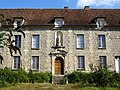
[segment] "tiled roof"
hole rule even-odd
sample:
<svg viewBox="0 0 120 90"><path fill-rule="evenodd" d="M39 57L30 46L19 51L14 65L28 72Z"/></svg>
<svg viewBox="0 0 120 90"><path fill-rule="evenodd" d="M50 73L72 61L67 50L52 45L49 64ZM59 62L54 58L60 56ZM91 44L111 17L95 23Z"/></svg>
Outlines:
<svg viewBox="0 0 120 90"><path fill-rule="evenodd" d="M90 22L97 17L105 17L106 19L107 26L108 25L120 25L120 9L91 9L87 10L83 9L0 9L0 14L3 14L5 18L13 19L11 18L16 17L23 17L25 20L25 25L50 25L52 24L47 22L49 22L55 17L64 17L65 26L66 25L91 25L91 23Z"/></svg>

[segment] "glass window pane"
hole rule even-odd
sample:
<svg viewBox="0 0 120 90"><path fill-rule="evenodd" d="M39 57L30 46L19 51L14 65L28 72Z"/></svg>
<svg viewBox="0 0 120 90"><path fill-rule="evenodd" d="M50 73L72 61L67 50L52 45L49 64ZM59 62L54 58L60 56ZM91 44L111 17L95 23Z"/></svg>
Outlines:
<svg viewBox="0 0 120 90"><path fill-rule="evenodd" d="M84 57L85 56L78 56L78 69L84 69L85 68Z"/></svg>
<svg viewBox="0 0 120 90"><path fill-rule="evenodd" d="M106 56L100 56L100 66L103 68L107 66Z"/></svg>
<svg viewBox="0 0 120 90"><path fill-rule="evenodd" d="M106 44L105 35L98 35L98 47L101 48L105 48L106 46Z"/></svg>
<svg viewBox="0 0 120 90"><path fill-rule="evenodd" d="M16 47L21 48L21 35L15 35L15 46L18 46Z"/></svg>
<svg viewBox="0 0 120 90"><path fill-rule="evenodd" d="M77 48L84 48L84 35L82 34L78 35L77 36Z"/></svg>
<svg viewBox="0 0 120 90"><path fill-rule="evenodd" d="M39 48L39 35L33 35L32 38L32 48Z"/></svg>
<svg viewBox="0 0 120 90"><path fill-rule="evenodd" d="M13 66L14 64L13 68L15 69L19 69L20 67L20 56L14 56L14 62Z"/></svg>
<svg viewBox="0 0 120 90"><path fill-rule="evenodd" d="M39 69L39 57L37 56L32 56L32 69L37 70Z"/></svg>

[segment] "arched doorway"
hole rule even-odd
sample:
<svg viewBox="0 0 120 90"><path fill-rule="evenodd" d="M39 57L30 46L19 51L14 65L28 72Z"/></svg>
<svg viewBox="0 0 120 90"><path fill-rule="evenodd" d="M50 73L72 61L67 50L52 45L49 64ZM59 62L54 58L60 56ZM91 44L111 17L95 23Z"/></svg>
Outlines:
<svg viewBox="0 0 120 90"><path fill-rule="evenodd" d="M55 59L54 66L54 71L55 75L64 75L64 62L62 57L58 57Z"/></svg>

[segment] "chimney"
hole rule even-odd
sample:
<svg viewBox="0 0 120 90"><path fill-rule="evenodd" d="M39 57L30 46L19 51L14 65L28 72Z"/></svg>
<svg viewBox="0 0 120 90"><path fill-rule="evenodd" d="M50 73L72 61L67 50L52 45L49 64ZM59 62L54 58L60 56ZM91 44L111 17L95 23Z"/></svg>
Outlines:
<svg viewBox="0 0 120 90"><path fill-rule="evenodd" d="M90 10L90 7L89 6L85 6L84 9L85 10Z"/></svg>
<svg viewBox="0 0 120 90"><path fill-rule="evenodd" d="M68 6L64 6L64 9L68 9Z"/></svg>

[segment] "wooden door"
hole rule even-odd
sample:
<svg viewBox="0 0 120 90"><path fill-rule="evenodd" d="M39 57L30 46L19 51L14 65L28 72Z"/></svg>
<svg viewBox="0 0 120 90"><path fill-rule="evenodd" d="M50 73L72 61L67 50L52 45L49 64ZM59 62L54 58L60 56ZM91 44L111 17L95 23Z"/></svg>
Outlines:
<svg viewBox="0 0 120 90"><path fill-rule="evenodd" d="M55 66L54 70L55 68L55 75L63 75L64 73L64 66L63 59L61 58L56 58L55 61L54 68Z"/></svg>

